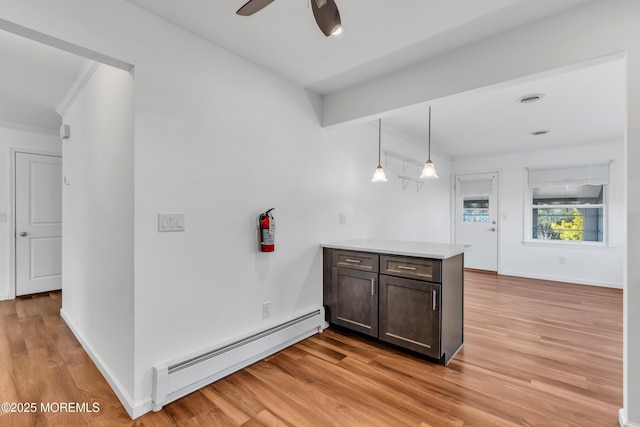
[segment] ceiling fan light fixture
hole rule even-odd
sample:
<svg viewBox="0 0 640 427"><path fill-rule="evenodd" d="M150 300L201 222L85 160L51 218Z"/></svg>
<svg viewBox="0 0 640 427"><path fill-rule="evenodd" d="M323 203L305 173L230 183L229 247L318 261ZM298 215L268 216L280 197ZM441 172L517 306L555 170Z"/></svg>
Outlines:
<svg viewBox="0 0 640 427"><path fill-rule="evenodd" d="M340 33L342 28L341 23L341 19L339 11L335 2L335 0L312 0L311 2L314 18L319 28L325 36L329 37Z"/></svg>
<svg viewBox="0 0 640 427"><path fill-rule="evenodd" d="M339 34L342 32L340 13L334 0L312 0L310 1L313 12L314 18L319 28L323 33L327 37ZM236 11L236 14L242 16L250 16L261 10L275 0L248 0L241 8Z"/></svg>

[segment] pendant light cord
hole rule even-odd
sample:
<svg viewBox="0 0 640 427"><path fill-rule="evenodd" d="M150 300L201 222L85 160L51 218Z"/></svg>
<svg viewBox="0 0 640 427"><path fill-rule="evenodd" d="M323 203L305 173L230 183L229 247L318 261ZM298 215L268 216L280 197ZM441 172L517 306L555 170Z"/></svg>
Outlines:
<svg viewBox="0 0 640 427"><path fill-rule="evenodd" d="M431 105L429 108L429 114L428 133L428 159L430 162L430 146L431 128Z"/></svg>
<svg viewBox="0 0 640 427"><path fill-rule="evenodd" d="M381 119L379 119L379 166L381 166Z"/></svg>

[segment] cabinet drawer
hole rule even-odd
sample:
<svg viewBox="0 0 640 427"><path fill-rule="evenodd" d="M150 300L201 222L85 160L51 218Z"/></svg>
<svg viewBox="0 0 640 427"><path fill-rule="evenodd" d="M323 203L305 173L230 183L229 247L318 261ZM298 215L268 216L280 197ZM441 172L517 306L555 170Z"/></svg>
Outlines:
<svg viewBox="0 0 640 427"><path fill-rule="evenodd" d="M382 274L393 276L403 277L439 283L441 282L441 261L428 259L390 256L384 255L380 257L380 269Z"/></svg>
<svg viewBox="0 0 640 427"><path fill-rule="evenodd" d="M360 270L372 272L378 272L378 268L379 256L374 254L349 251L345 251L333 250L333 266Z"/></svg>

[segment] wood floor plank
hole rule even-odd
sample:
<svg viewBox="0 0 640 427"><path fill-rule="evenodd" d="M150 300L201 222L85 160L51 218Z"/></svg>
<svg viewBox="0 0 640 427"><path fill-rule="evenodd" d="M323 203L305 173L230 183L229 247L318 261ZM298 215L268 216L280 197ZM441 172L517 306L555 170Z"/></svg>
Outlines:
<svg viewBox="0 0 640 427"><path fill-rule="evenodd" d="M233 425L242 425L251 419L251 417L240 409L232 402L226 398L226 396L217 393L210 387L205 387L199 391L199 392L227 416Z"/></svg>
<svg viewBox="0 0 640 427"><path fill-rule="evenodd" d="M128 426L145 427L168 426L454 426L540 426L617 427L617 411L622 405L622 290L469 272L465 272L465 345L447 368L366 338L340 330L328 329L164 407L161 411L130 420L115 395L60 316L61 292L52 292L0 302L0 395L5 401L46 403L60 401L99 403L99 413L0 413L0 426Z"/></svg>

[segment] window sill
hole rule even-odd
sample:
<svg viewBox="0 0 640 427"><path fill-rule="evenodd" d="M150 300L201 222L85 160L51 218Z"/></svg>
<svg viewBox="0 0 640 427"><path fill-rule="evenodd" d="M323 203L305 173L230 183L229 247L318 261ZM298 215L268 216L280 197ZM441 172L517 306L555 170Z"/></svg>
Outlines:
<svg viewBox="0 0 640 427"><path fill-rule="evenodd" d="M561 248L581 249L590 250L611 250L615 249L615 246L600 242L585 242L575 243L571 241L553 240L531 240L527 241L522 241L523 246L540 247L544 247L548 248L552 247Z"/></svg>

